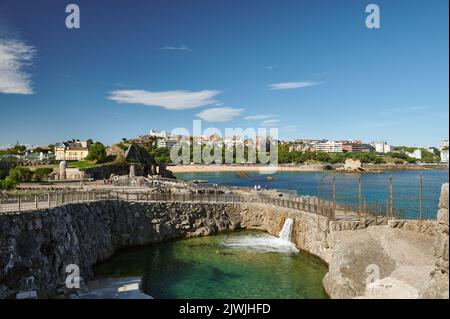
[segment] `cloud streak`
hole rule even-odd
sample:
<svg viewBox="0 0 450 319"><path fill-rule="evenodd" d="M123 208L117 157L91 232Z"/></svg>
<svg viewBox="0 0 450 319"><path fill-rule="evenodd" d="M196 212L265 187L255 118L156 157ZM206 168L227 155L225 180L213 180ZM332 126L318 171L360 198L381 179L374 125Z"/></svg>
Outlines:
<svg viewBox="0 0 450 319"><path fill-rule="evenodd" d="M24 69L28 66L32 65L32 61L36 50L31 46L19 40L10 40L0 39L0 93L11 94L25 94L23 95L33 94L31 75Z"/></svg>
<svg viewBox="0 0 450 319"><path fill-rule="evenodd" d="M259 114L257 115L252 115L244 117L245 120L251 120L249 121L257 120L261 120L268 119L276 116L272 115L266 114Z"/></svg>
<svg viewBox="0 0 450 319"><path fill-rule="evenodd" d="M380 114L386 114L401 113L405 113L423 111L428 110L431 108L428 106L411 106L407 107L401 107L393 108L381 111Z"/></svg>
<svg viewBox="0 0 450 319"><path fill-rule="evenodd" d="M191 49L185 45L180 45L182 46L166 46L159 48L162 50L168 50L185 51L192 51L192 49Z"/></svg>
<svg viewBox="0 0 450 319"><path fill-rule="evenodd" d="M261 122L261 125L264 126L273 126L279 123L281 121L277 119L269 119L271 120L266 120Z"/></svg>
<svg viewBox="0 0 450 319"><path fill-rule="evenodd" d="M224 122L229 121L236 117L240 116L244 110L244 109L233 108L227 107L223 107L219 108L213 108L207 109L197 114L196 116L208 122Z"/></svg>
<svg viewBox="0 0 450 319"><path fill-rule="evenodd" d="M109 99L118 103L125 104L140 104L148 106L156 106L171 110L175 110L190 109L212 104L217 103L213 98L221 92L214 90L190 91L181 90L167 91L161 91L129 90L115 90L110 93Z"/></svg>
<svg viewBox="0 0 450 319"><path fill-rule="evenodd" d="M322 84L322 82L306 81L302 81L304 82L289 82L275 83L271 84L268 86L270 90L285 90L303 88L314 86Z"/></svg>

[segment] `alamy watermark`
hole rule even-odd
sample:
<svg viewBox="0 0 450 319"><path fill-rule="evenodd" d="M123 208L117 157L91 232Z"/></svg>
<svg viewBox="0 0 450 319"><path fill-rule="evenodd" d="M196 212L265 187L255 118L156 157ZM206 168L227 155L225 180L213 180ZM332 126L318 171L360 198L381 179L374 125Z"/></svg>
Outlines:
<svg viewBox="0 0 450 319"><path fill-rule="evenodd" d="M376 4L370 4L366 6L365 12L370 14L366 17L365 24L368 29L377 29L381 28L381 26L380 7Z"/></svg>
<svg viewBox="0 0 450 319"><path fill-rule="evenodd" d="M65 24L68 29L79 29L80 27L80 9L78 5L76 4L70 4L66 6L65 12L70 14L66 17Z"/></svg>
<svg viewBox="0 0 450 319"><path fill-rule="evenodd" d="M265 174L272 174L277 171L278 163L278 128L225 128L223 135L219 128L209 127L202 131L201 120L194 120L192 132L185 128L177 128L171 131L170 159L175 164L234 164L261 164L260 173Z"/></svg>
<svg viewBox="0 0 450 319"><path fill-rule="evenodd" d="M65 271L68 274L65 281L65 284L68 289L79 289L80 287L80 269L78 265L74 264L70 264L66 266Z"/></svg>

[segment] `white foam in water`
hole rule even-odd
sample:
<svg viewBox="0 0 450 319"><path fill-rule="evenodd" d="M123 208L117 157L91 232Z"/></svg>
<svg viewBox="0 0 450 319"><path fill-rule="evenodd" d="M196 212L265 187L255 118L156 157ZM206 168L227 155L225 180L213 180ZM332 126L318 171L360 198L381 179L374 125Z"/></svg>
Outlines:
<svg viewBox="0 0 450 319"><path fill-rule="evenodd" d="M240 236L233 236L223 241L222 244L228 247L239 249L246 249L254 251L269 252L273 252L290 253L299 251L296 247L291 241L291 236L293 225L293 221L291 218L287 218L284 224L282 229L279 234L279 238L277 237L266 234L260 234Z"/></svg>
<svg viewBox="0 0 450 319"><path fill-rule="evenodd" d="M291 218L287 218L280 232L279 233L279 238L289 242L291 241L291 237L293 225L293 221Z"/></svg>

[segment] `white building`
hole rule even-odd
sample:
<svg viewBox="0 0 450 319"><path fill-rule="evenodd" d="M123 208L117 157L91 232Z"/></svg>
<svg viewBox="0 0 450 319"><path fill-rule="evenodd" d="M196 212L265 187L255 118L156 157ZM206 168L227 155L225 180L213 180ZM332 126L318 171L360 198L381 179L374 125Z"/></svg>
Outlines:
<svg viewBox="0 0 450 319"><path fill-rule="evenodd" d="M225 138L224 136L223 142L228 148L228 146L239 145L243 145L244 143L244 141L242 137L238 136L226 136Z"/></svg>
<svg viewBox="0 0 450 319"><path fill-rule="evenodd" d="M423 159L422 158L421 150L419 148L417 149L412 152L405 152L409 157L414 158L419 160Z"/></svg>
<svg viewBox="0 0 450 319"><path fill-rule="evenodd" d="M371 144L375 149L375 152L380 153L388 153L392 151L393 151L393 147L389 145L388 145L386 141L381 141L379 142L375 142Z"/></svg>
<svg viewBox="0 0 450 319"><path fill-rule="evenodd" d="M161 138L165 138L163 139L167 138L167 132L165 131L158 131L151 129L149 133L149 135L154 137Z"/></svg>
<svg viewBox="0 0 450 319"><path fill-rule="evenodd" d="M178 143L178 140L172 139L168 139L160 138L162 139L158 139L157 146L159 148L171 148Z"/></svg>
<svg viewBox="0 0 450 319"><path fill-rule="evenodd" d="M441 163L447 163L448 165L449 161L449 152L448 148L446 149L441 150L440 156L441 160Z"/></svg>
<svg viewBox="0 0 450 319"><path fill-rule="evenodd" d="M314 151L319 152L335 153L339 153L343 151L343 147L342 149L343 143L341 142L331 141L328 141L324 142L320 142L313 145L314 149Z"/></svg>
<svg viewBox="0 0 450 319"><path fill-rule="evenodd" d="M443 140L441 143L440 151L441 150L450 148L449 147L449 140Z"/></svg>

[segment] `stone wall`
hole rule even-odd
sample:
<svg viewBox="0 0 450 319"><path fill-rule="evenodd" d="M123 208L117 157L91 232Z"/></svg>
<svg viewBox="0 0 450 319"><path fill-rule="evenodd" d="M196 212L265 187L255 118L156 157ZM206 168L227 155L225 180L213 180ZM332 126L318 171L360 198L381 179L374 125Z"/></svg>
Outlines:
<svg viewBox="0 0 450 319"><path fill-rule="evenodd" d="M272 235L277 236L282 228L284 223L287 218L292 218L294 222L291 241L295 243L298 248L306 251L317 256L326 262L330 259L330 243L331 238L329 232L329 226L328 219L325 217L297 210L264 204L248 203L240 203L241 227L248 229L255 229L265 231Z"/></svg>
<svg viewBox="0 0 450 319"><path fill-rule="evenodd" d="M84 173L95 179L106 179L110 177L112 175L128 175L129 173L129 164L125 162L121 163L110 163L96 166L84 169Z"/></svg>
<svg viewBox="0 0 450 319"><path fill-rule="evenodd" d="M449 214L448 210L449 206L449 184L447 183L442 186L438 212L437 217L438 226L434 244L435 248L436 266L436 271L446 275L448 281L449 269Z"/></svg>
<svg viewBox="0 0 450 319"><path fill-rule="evenodd" d="M70 204L56 208L25 213L11 214L0 214L0 299L12 295L21 290L52 291L65 281L65 267L69 264L79 264L81 277L87 279L93 278L92 266L97 263L113 255L116 250L125 247L143 245L170 239L210 234L239 227L239 216L236 206L229 204L150 203L131 203L119 201L104 201L91 203Z"/></svg>

